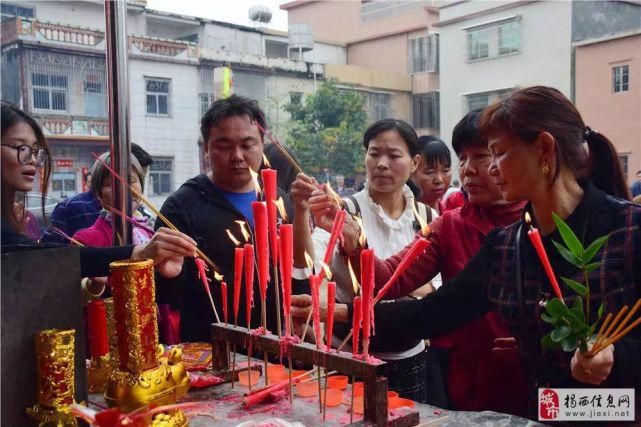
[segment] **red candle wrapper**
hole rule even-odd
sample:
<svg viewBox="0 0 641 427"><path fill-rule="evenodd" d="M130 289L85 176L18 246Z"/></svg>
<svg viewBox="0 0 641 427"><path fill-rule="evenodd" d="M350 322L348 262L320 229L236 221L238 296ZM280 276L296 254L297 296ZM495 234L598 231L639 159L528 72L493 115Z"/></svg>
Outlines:
<svg viewBox="0 0 641 427"><path fill-rule="evenodd" d="M266 298L267 288L270 276L269 273L269 258L268 235L268 224L266 203L262 202L252 202L252 209L254 217L255 240L256 248L255 246L258 271L259 285L261 300L265 302Z"/></svg>
<svg viewBox="0 0 641 427"><path fill-rule="evenodd" d="M105 355L109 353L109 343L107 329L107 320L106 307L104 301L100 300L93 300L88 304L87 309L89 339L90 353L92 358L97 358Z"/></svg>

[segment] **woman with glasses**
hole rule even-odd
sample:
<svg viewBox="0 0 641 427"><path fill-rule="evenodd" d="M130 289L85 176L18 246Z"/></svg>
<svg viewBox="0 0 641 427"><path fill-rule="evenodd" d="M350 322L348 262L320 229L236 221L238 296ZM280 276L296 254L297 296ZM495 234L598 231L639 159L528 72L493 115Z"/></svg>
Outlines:
<svg viewBox="0 0 641 427"><path fill-rule="evenodd" d="M44 215L44 203L51 173L51 163L49 150L42 129L33 118L10 103L2 102L1 113L1 149L0 153L1 169L1 205L0 214L2 253L26 247L37 247L37 243L24 234L26 219L24 203L17 200L17 194L32 191L37 180L41 183ZM104 276L108 274L108 263L117 260L131 258L150 258L154 260L160 274L174 278L182 269L183 257L195 255L195 241L182 233L161 227L148 242L135 246L96 248L80 247L80 263L82 276Z"/></svg>

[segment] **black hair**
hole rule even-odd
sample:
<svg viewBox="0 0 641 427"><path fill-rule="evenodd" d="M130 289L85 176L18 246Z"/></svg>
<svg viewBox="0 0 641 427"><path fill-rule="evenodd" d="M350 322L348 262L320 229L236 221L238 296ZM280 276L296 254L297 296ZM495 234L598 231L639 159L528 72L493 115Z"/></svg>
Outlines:
<svg viewBox="0 0 641 427"><path fill-rule="evenodd" d="M19 123L25 123L31 127L36 137L38 145L44 149L46 153L46 161L42 168L41 195L41 205L43 217L46 224L47 222L44 208L52 167L51 158L49 148L41 127L34 118L11 103L3 100L1 103L1 134L3 138L7 130ZM8 221L11 226L16 230L22 232L22 222L25 218L16 218L13 208L15 195L15 191L9 188L5 188L5 183L2 181L2 191L0 211L2 219Z"/></svg>
<svg viewBox="0 0 641 427"><path fill-rule="evenodd" d="M363 144L366 150L368 149L370 141L382 133L391 130L395 130L405 142L411 156L418 154L418 138L416 133L412 127L406 122L402 120L392 119L383 119L374 123L365 131L363 139Z"/></svg>
<svg viewBox="0 0 641 427"><path fill-rule="evenodd" d="M132 143L131 146L131 153L138 161L141 167L144 168L149 166L153 163L153 159L151 155L140 146L138 144Z"/></svg>
<svg viewBox="0 0 641 427"><path fill-rule="evenodd" d="M460 157L462 151L466 148L472 146L487 146L487 143L481 134L479 127L479 119L484 109L479 108L470 111L457 123L453 130L452 137L452 146L456 154Z"/></svg>
<svg viewBox="0 0 641 427"><path fill-rule="evenodd" d="M252 122L255 122L259 127L260 135L262 140L266 126L265 116L263 112L256 101L243 96L233 95L226 98L215 100L201 119L201 134L205 143L209 140L209 133L212 127L216 126L222 119L235 116L248 116Z"/></svg>
<svg viewBox="0 0 641 427"><path fill-rule="evenodd" d="M428 135L418 137L419 152L422 158L429 166L433 166L437 164L440 164L446 167L451 167L451 152L445 143L439 137Z"/></svg>

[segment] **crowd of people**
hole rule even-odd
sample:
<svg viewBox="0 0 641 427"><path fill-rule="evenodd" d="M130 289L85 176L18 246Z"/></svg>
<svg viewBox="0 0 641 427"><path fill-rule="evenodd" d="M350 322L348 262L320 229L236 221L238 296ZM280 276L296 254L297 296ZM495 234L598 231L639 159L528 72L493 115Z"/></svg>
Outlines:
<svg viewBox="0 0 641 427"><path fill-rule="evenodd" d="M338 199L331 188L296 170L275 146L264 142L265 116L255 101L236 95L214 102L201 120L201 133L210 170L186 181L167 199L159 211L181 231L172 230L158 218L154 222L133 197L132 246L113 246L113 204L110 172L102 165L109 162L109 153L102 154L91 170L91 188L57 206L41 239L36 242L25 234L28 219L19 195L33 189L39 170L43 189L47 188L52 166L47 142L37 121L11 104L2 103L2 251L82 243L80 261L85 289L95 298L104 291L109 261L133 257L154 259L157 270L157 301L161 315L161 341L166 343L208 341L213 317L193 259L196 246L218 265L224 277L234 277L234 243L227 232L253 229L252 202L258 200L252 172L263 168L265 155L278 171L278 184L287 214L280 221L292 220L294 231L294 277L292 313L300 326L312 310L308 281L308 257L320 268L337 211L348 211L339 244L329 260L337 285L334 336L325 338L335 349L349 333L355 293L347 261L358 271L359 255L365 244L374 251L377 290L386 283L416 239L423 235L422 223L430 223L430 245L398 279L375 310L376 327L371 349L374 356L385 361L389 383L401 396L446 408L474 411L490 410L534 417L536 387L641 387L641 333L638 329L594 356L542 349L540 340L550 329L541 319L542 304L553 296L550 284L526 235L525 212L540 231L555 273L571 278L581 274L557 252L552 242L561 239L552 216L556 212L585 243L609 234L608 244L596 254L602 265L588 276L592 313L604 301L610 312L641 298L641 205L631 202L641 191L641 173L629 192L614 147L606 136L587 127L574 105L555 88L536 86L516 90L486 108L466 113L448 137L458 161L461 189L451 188L453 159L447 144L437 136L420 136L403 120L385 119L373 123L363 134L366 180L362 190L353 192L340 179ZM151 156L136 145L132 151L130 181L142 193ZM267 306L275 305L275 285L268 285ZM266 328L276 330L275 313L269 309ZM261 315L252 315L252 327L259 327ZM220 293L213 292L215 305L221 307ZM247 324L242 309L237 323Z"/></svg>

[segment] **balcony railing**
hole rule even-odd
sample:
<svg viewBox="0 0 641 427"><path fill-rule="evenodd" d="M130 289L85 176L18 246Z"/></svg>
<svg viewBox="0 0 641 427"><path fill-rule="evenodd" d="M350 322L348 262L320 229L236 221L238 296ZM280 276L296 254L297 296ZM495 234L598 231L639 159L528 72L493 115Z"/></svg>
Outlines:
<svg viewBox="0 0 641 427"><path fill-rule="evenodd" d="M66 136L109 136L109 125L107 119L100 119L84 117L66 116L59 116L40 114L33 115L42 127L45 135Z"/></svg>

